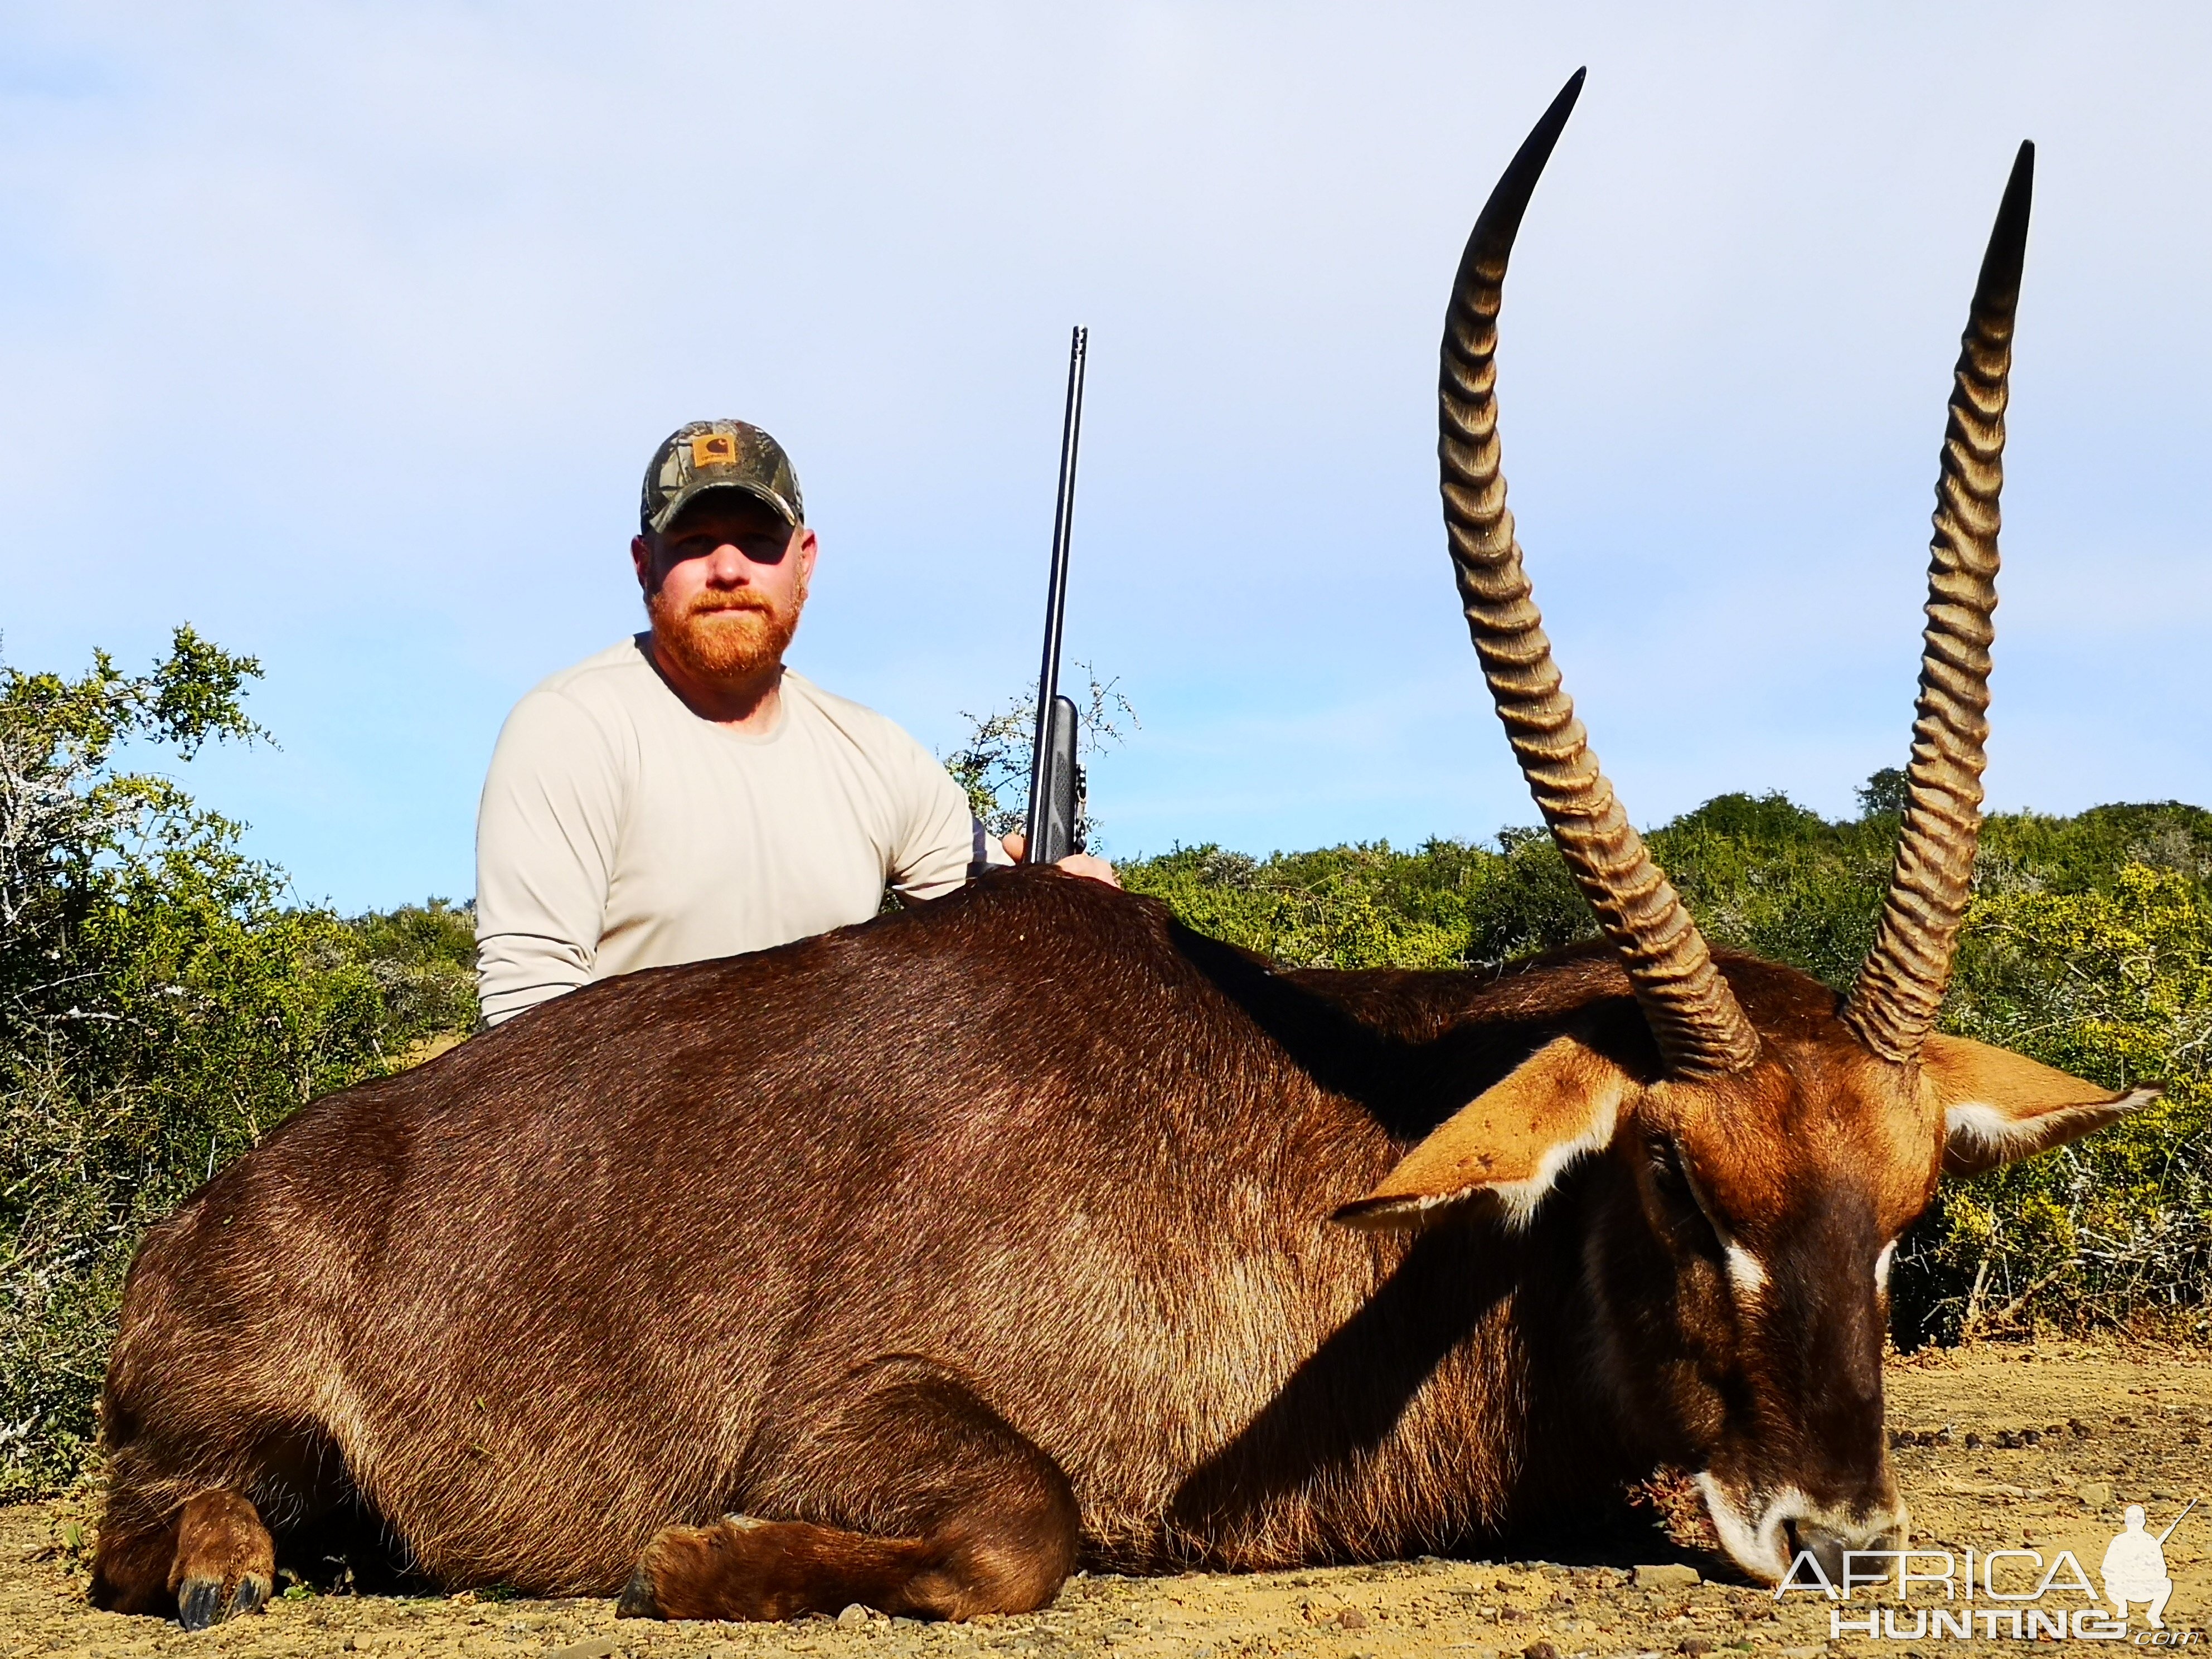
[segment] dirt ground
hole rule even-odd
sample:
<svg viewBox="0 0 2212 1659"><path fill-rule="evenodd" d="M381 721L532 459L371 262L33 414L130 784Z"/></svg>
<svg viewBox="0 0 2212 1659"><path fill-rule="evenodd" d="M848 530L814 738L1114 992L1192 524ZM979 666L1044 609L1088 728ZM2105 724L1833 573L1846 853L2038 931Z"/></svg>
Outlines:
<svg viewBox="0 0 2212 1659"><path fill-rule="evenodd" d="M1058 1654L1384 1657L1459 1652L1477 1659L1647 1653L1777 1656L1923 1652L1961 1643L1830 1638L1829 1604L1816 1595L1774 1599L1708 1560L1656 1547L1634 1559L1612 1553L1555 1562L1437 1560L1267 1575L1075 1578L1046 1611L952 1626L884 1619L850 1608L842 1617L775 1626L617 1622L608 1601L311 1595L298 1588L261 1614L190 1636L172 1623L96 1613L86 1605L82 1517L67 1504L0 1510L0 1654L283 1656L337 1654L552 1656L552 1659L741 1659L775 1655L1043 1658ZM2144 1504L2154 1531L2199 1493L2212 1499L2212 1351L2048 1343L1917 1356L1893 1362L1887 1401L1899 1477L1913 1512L1916 1547L2071 1550L2094 1574L2128 1503ZM2165 1546L2175 1590L2165 1621L2174 1635L2212 1624L2212 1504L2186 1517ZM2149 1636L2138 1609L2130 1636Z"/></svg>

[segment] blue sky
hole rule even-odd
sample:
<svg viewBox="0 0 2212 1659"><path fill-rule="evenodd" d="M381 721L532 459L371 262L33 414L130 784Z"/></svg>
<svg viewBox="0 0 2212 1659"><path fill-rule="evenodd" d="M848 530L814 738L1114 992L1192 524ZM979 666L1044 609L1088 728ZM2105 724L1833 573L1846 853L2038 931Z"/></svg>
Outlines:
<svg viewBox="0 0 2212 1659"><path fill-rule="evenodd" d="M1433 356L1447 281L1474 210L1527 125L1577 64L1590 82L1524 228L1502 328L1504 455L1525 547L1569 684L1633 816L1655 823L1724 789L1779 787L1828 812L1905 749L1942 402L1977 258L2015 143L2039 141L2038 193L2014 382L1990 787L1996 805L2067 811L2110 799L2212 799L2212 511L2204 485L2212 355L2212 15L2200 8L1670 7L440 4L19 7L0 16L0 649L18 666L79 669L97 644L143 664L182 619L266 665L252 707L282 746L206 754L182 774L315 897L351 908L471 890L474 801L501 717L528 685L637 625L625 549L646 456L682 420L730 413L766 424L793 453L824 554L793 664L943 748L1035 669L1067 325L1093 331L1069 649L1120 678L1144 725L1094 769L1093 799L1116 855L1209 839L1249 849L1488 832L1534 816L1479 682L1453 598L1434 495Z"/></svg>

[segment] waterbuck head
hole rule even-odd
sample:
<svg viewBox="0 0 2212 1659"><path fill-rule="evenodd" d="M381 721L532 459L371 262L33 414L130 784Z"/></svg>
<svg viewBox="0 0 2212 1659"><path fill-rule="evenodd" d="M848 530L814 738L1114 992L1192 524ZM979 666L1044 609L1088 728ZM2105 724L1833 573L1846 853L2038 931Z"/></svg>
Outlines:
<svg viewBox="0 0 2212 1659"><path fill-rule="evenodd" d="M1923 665L1901 838L1877 937L1848 997L1776 965L1714 955L1620 806L1565 693L1524 572L1501 472L1494 393L1496 327L1509 252L1534 185L1581 88L1577 73L1540 120L1490 197L1458 267L1443 343L1440 455L1449 543L1473 640L1510 743L1560 850L1620 960L1644 1028L1628 1043L1597 1020L1567 1029L1442 1125L1341 1218L1368 1225L1411 1224L1423 1212L1487 1192L1510 1223L1526 1224L1567 1165L1589 1154L1583 1282L1595 1306L1595 1365L1625 1425L1669 1461L1697 1471L1717 1534L1744 1570L1771 1581L1805 1548L1834 1574L1843 1552L1900 1542L1906 1518L1885 1456L1881 1371L1888 1266L1900 1234L1929 1202L1941 1174L1968 1175L2081 1135L2156 1097L2153 1088L2117 1095L2024 1058L1933 1030L1967 898L1978 830L2008 356L2028 219L2033 148L2023 143L2003 195L1965 331L1941 461Z"/></svg>

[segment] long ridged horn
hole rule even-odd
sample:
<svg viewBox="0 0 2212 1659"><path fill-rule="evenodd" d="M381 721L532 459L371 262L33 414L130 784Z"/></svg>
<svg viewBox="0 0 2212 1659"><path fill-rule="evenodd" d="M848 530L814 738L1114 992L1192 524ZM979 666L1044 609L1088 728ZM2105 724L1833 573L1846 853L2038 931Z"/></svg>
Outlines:
<svg viewBox="0 0 2212 1659"><path fill-rule="evenodd" d="M1905 811L1894 868L1875 942L1846 1002L1842 1018L1870 1048L1893 1061L1914 1062L1933 1024L1949 977L1956 936L1969 898L1979 828L2000 523L1999 500L2012 338L2029 219L2034 146L2022 143L2007 185L1982 264L1954 376L1934 514L1926 629Z"/></svg>
<svg viewBox="0 0 2212 1659"><path fill-rule="evenodd" d="M1759 1039L1713 962L1697 927L1622 811L1563 689L1523 567L1500 469L1495 394L1496 323L1510 248L1534 188L1580 91L1584 74L1578 70L1545 112L1494 189L1470 236L1455 278L1443 337L1439 397L1442 491L1449 546L1472 639L1513 750L1568 866L1622 959L1670 1074L1709 1077L1744 1070L1757 1058Z"/></svg>

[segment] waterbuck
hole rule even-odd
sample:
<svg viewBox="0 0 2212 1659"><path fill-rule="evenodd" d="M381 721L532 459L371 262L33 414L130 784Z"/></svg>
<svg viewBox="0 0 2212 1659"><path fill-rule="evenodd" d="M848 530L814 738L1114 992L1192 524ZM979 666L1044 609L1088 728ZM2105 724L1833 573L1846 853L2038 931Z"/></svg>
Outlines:
<svg viewBox="0 0 2212 1659"><path fill-rule="evenodd" d="M1073 1568L1273 1567L1452 1548L1583 1514L1662 1465L1694 1472L1724 1548L1752 1576L1901 1539L1907 1519L1885 1455L1881 1362L1891 1255L1945 1172L1966 1175L2086 1133L2154 1097L2108 1091L1935 1028L1977 845L2009 337L2027 225L2031 150L2020 150L1974 294L1942 453L1921 691L1896 869L1872 951L1847 996L1789 968L1710 949L1621 811L1560 685L1506 509L1493 402L1495 326L1510 243L1581 83L1578 74L1540 119L1485 206L1455 279L1443 348L1441 462L1449 549L1481 666L1540 807L1601 924L1602 941L1486 972L1286 972L1182 928L1157 903L1042 868L992 877L922 909L753 956L637 974L562 997L420 1068L312 1103L151 1232L132 1268L103 1401L112 1476L92 1592L101 1605L208 1625L268 1596L280 1538L334 1510L365 1514L432 1580L549 1594L616 1593L630 1614L770 1620L847 1606L955 1618L1042 1605Z"/></svg>

